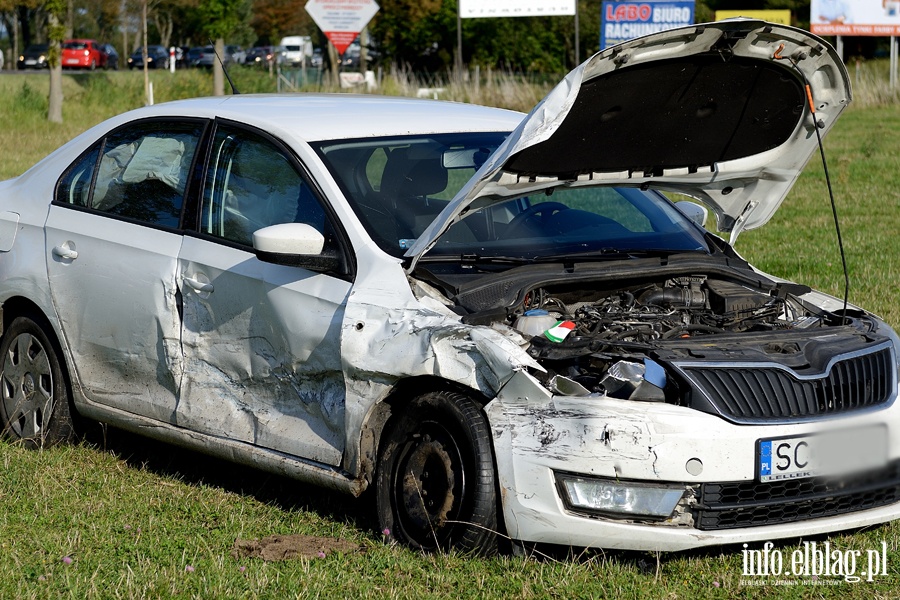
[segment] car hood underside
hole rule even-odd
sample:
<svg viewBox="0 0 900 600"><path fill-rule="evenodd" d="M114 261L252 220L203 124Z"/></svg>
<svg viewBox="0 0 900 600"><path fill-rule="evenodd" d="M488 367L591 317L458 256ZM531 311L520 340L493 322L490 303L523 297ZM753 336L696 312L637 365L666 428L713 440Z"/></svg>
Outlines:
<svg viewBox="0 0 900 600"><path fill-rule="evenodd" d="M445 230L471 211L516 196L557 187L611 185L661 189L690 195L714 210L720 231L731 232L732 243L741 230L759 227L770 219L817 147L816 123L824 135L851 100L849 77L840 59L827 43L803 30L752 20L737 20L692 26L642 37L600 52L575 69L536 106L407 252L413 266ZM810 97L815 107L814 119L810 107Z"/></svg>

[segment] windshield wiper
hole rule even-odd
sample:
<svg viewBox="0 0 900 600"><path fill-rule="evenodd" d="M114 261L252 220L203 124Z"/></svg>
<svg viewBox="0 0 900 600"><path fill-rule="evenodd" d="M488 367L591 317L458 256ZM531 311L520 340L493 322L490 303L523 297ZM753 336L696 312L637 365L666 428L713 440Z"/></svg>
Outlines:
<svg viewBox="0 0 900 600"><path fill-rule="evenodd" d="M421 257L420 262L458 262L462 264L500 264L519 265L532 263L535 260L528 258L513 256L479 255L472 252L467 254L428 254Z"/></svg>
<svg viewBox="0 0 900 600"><path fill-rule="evenodd" d="M622 249L616 248L603 248L599 250L553 255L548 255L535 258L534 262L550 262L569 261L576 262L598 260L613 260L623 258L640 258L669 256L674 254L693 253L708 254L704 249L686 250L641 248Z"/></svg>

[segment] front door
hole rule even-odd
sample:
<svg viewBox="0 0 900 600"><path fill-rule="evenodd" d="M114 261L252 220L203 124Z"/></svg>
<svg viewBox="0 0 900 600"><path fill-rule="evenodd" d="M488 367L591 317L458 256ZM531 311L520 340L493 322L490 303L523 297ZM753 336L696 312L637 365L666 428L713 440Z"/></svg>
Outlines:
<svg viewBox="0 0 900 600"><path fill-rule="evenodd" d="M344 381L341 368L340 337L342 318L351 283L340 276L317 273L298 267L270 264L257 259L252 248L252 232L265 226L289 222L304 222L317 227L334 244L331 223L298 164L280 143L262 133L220 124L214 137L199 216L198 234L186 237L179 258L178 272L184 307L182 337L186 370L176 417L179 426L245 442L331 465L340 464L344 446Z"/></svg>

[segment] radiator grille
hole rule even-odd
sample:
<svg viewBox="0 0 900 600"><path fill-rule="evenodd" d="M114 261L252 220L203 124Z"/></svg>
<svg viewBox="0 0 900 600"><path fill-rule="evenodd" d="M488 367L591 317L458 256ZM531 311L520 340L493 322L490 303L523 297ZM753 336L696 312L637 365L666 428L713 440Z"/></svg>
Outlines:
<svg viewBox="0 0 900 600"><path fill-rule="evenodd" d="M818 377L802 378L785 369L769 365L732 367L726 366L683 366L682 370L696 386L700 388L722 414L739 420L798 419L848 412L875 406L887 402L891 397L894 385L892 356L888 347L878 351L837 361L828 372Z"/></svg>
<svg viewBox="0 0 900 600"><path fill-rule="evenodd" d="M773 525L845 514L888 505L900 501L900 463L894 462L885 469L848 480L830 480L822 478L764 483L752 482L718 483L701 484L695 523L697 528L703 530L716 530Z"/></svg>

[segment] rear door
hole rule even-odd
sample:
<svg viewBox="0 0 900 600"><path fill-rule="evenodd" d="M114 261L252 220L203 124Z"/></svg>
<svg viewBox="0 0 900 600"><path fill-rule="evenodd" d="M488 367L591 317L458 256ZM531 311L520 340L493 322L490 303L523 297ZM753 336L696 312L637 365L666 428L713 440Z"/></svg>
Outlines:
<svg viewBox="0 0 900 600"><path fill-rule="evenodd" d="M145 120L116 130L75 161L61 179L46 224L46 242L51 296L67 343L73 351L75 372L89 400L166 422L173 422L182 373L180 345L179 292L175 278L178 256L182 242L179 223L193 163L205 120Z"/></svg>

